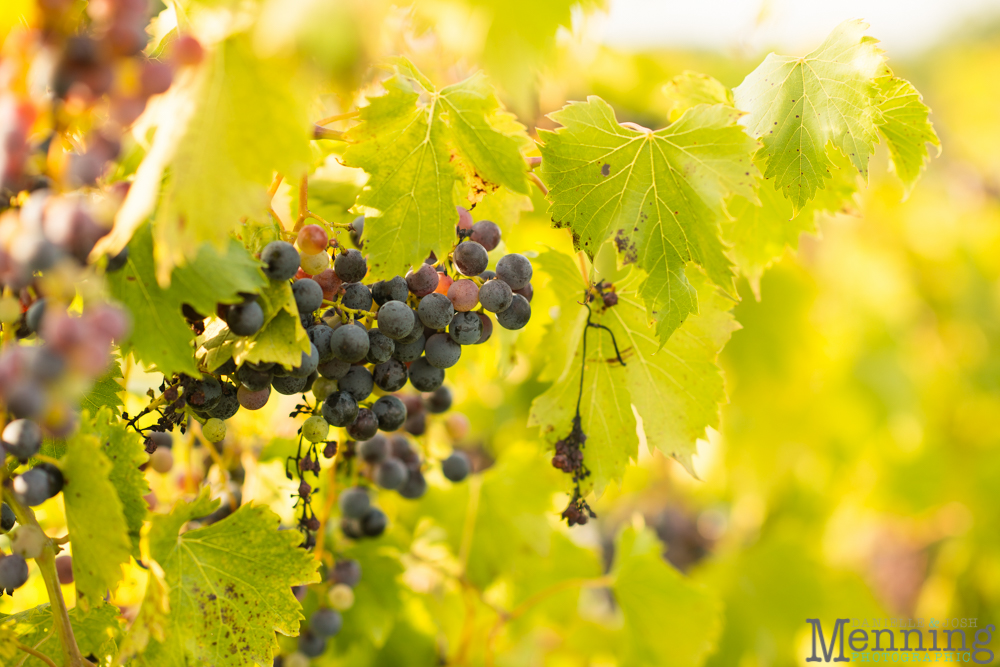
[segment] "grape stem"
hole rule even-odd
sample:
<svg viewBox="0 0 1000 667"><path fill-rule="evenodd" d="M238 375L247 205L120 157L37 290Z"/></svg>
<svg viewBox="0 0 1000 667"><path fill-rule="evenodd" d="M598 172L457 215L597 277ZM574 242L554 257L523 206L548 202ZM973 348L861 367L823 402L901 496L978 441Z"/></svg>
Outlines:
<svg viewBox="0 0 1000 667"><path fill-rule="evenodd" d="M52 539L46 539L42 547L42 552L35 560L44 580L53 616L53 629L62 649L63 663L66 667L77 667L92 666L90 662L84 659L76 642L65 601L62 594L55 565L55 548ZM18 522L23 526L32 526L43 532L31 509L22 505L14 495L9 487L4 487L3 494L6 502L14 512Z"/></svg>
<svg viewBox="0 0 1000 667"><path fill-rule="evenodd" d="M315 122L315 125L324 126L337 121L350 119L358 117L360 115L360 111L357 110L345 113L327 117L319 120Z"/></svg>
<svg viewBox="0 0 1000 667"><path fill-rule="evenodd" d="M58 667L52 659L38 651L18 641L15 641L15 647L21 651L26 653L52 667Z"/></svg>
<svg viewBox="0 0 1000 667"><path fill-rule="evenodd" d="M542 164L542 156L533 156L526 159L529 169L533 170Z"/></svg>
<svg viewBox="0 0 1000 667"><path fill-rule="evenodd" d="M548 189L538 176L538 175L533 172L528 174L529 180L535 184L539 189L544 196L546 196L550 193Z"/></svg>
<svg viewBox="0 0 1000 667"><path fill-rule="evenodd" d="M324 139L329 140L339 141L347 143L355 143L346 139L346 133L341 131L331 129L318 125L314 125L313 134L313 139L316 140Z"/></svg>

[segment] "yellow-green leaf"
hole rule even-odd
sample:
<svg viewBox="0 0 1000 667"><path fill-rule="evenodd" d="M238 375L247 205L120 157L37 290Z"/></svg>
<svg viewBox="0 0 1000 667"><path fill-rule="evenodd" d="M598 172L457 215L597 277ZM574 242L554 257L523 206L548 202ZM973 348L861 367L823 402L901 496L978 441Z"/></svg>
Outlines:
<svg viewBox="0 0 1000 667"><path fill-rule="evenodd" d="M875 39L864 35L868 25L858 20L849 20L839 25L819 48L802 58L771 54L733 91L737 108L747 112L746 123L749 132L764 143L756 158L765 165L764 176L791 201L795 209L800 209L825 185L833 166L826 145L830 143L849 158L855 170L867 178L868 162L878 140L877 128L881 122L880 95L875 79L883 69L884 59Z"/></svg>
<svg viewBox="0 0 1000 667"><path fill-rule="evenodd" d="M754 200L755 169L750 158L757 145L737 123L741 113L726 105L700 105L687 109L676 122L655 132L619 124L611 106L594 96L585 103L571 103L550 117L564 126L556 131L542 131L542 175L550 190L550 216L557 225L570 228L576 245L593 258L606 239L614 239L622 263L635 263L648 274L648 283L641 290L650 319L656 319L661 343L696 309L695 295L683 271L690 260L702 266L713 282L732 292L732 272L720 236L719 220L724 216L724 200L733 194Z"/></svg>

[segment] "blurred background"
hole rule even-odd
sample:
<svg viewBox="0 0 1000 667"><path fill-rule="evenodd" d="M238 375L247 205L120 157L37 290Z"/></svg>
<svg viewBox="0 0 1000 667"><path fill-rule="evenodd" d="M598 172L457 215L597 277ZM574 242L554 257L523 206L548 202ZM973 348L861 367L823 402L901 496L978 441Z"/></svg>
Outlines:
<svg viewBox="0 0 1000 667"><path fill-rule="evenodd" d="M524 489L501 489L484 473L496 513L470 559L497 599L517 599L557 574L522 571L519 564L546 562L563 577L606 570L621 526L646 524L662 539L664 558L723 603L723 619L706 664L722 667L802 664L810 637L804 618L885 617L979 618L981 624L1000 621L1000 78L1000 3L996 0L807 2L612 0L607 7L556 0L424 1L411 8L305 0L270 0L268 29L280 47L285 34L336 76L315 111L318 119L357 102L346 90L363 81L367 65L390 53L405 53L439 85L462 79L481 64L499 85L506 103L529 129L554 126L545 114L593 93L613 104L620 120L660 128L671 108L661 88L671 77L692 69L736 87L770 50L804 56L844 19L863 17L888 53L894 73L912 81L930 107L944 149L908 198L889 170L884 148L874 157L870 181L842 212L819 220L820 235L806 236L762 275L758 298L744 279L734 314L742 326L721 354L730 402L722 408L721 427L701 441L694 480L674 461L640 447L639 463L593 504L599 519L569 531L557 521L566 489L535 430L525 427L531 402L547 385L536 378L545 360L544 332L559 287L538 276L532 326L468 356L449 376L457 406L472 423L459 444L478 456L479 465L523 472ZM512 635L498 665L616 665L616 630L607 621L608 601L587 594L545 605ZM235 445L261 457L245 457L243 499L267 502L287 519L292 518L280 458L295 425L274 426L289 406L272 401L264 412L233 427ZM438 481L420 503L385 498L394 528L389 540L396 552L432 559L456 544L461 515L449 516L447 507L466 507L468 489L447 487ZM403 602L376 599L371 614L408 613L407 627L452 635L460 624L462 591L441 582L433 570L404 557L405 571L386 565L387 577L399 576ZM538 193L517 224L504 226L505 244L518 251L573 250L568 233L551 229ZM360 184L324 154L328 191L317 185L315 209L329 219L345 216ZM128 610L140 600L144 573L136 569L114 599ZM159 497L175 497L187 482L149 472ZM44 601L39 580L34 593L0 601L6 613ZM520 555L503 550L509 521L532 548ZM426 438L441 452L451 446L444 424L431 423ZM153 379L131 368L128 388L140 397ZM46 506L40 513L58 533L60 508ZM331 32L330 16L360 27ZM414 601L434 590L437 602ZM556 22L563 25L552 39L545 36ZM538 525L523 516L542 514Z"/></svg>

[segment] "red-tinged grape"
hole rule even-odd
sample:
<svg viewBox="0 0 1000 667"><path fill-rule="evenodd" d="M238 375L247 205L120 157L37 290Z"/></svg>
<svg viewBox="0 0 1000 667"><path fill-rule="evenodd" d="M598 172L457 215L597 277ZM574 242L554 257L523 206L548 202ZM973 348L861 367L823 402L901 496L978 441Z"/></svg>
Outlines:
<svg viewBox="0 0 1000 667"><path fill-rule="evenodd" d="M150 455L149 463L151 468L158 473L165 474L171 471L173 467L174 461L173 455L171 450L166 448L159 448Z"/></svg>
<svg viewBox="0 0 1000 667"><path fill-rule="evenodd" d="M407 274L406 280L409 291L417 297L423 297L434 292L440 279L440 275L432 265L426 264L422 264L416 271L412 271Z"/></svg>
<svg viewBox="0 0 1000 667"><path fill-rule="evenodd" d="M317 282L323 290L324 298L329 301L333 300L341 290L343 283L332 268L328 268L313 276L313 280Z"/></svg>
<svg viewBox="0 0 1000 667"><path fill-rule="evenodd" d="M460 312L467 312L472 310L477 305L479 300L478 296L479 290L478 286L471 280L467 279L462 279L452 283L447 292L447 296L454 306L455 311Z"/></svg>
<svg viewBox="0 0 1000 667"><path fill-rule="evenodd" d="M454 283L453 279L445 273L439 273L439 278L437 286L433 291L437 293L447 295L451 287Z"/></svg>
<svg viewBox="0 0 1000 667"><path fill-rule="evenodd" d="M241 385L237 391L237 398L241 406L246 409L253 411L261 409L267 404L271 391L271 387L267 386L260 390L256 391L251 391L245 386Z"/></svg>
<svg viewBox="0 0 1000 667"><path fill-rule="evenodd" d="M55 566L59 583L63 585L68 585L74 583L74 576L72 568L72 556L68 555L62 555L55 558Z"/></svg>
<svg viewBox="0 0 1000 667"><path fill-rule="evenodd" d="M310 255L324 251L327 247L329 241L329 237L324 229L318 225L314 224L309 224L302 227L298 233L296 241L300 251L304 254Z"/></svg>
<svg viewBox="0 0 1000 667"><path fill-rule="evenodd" d="M147 61L142 67L140 74L140 88L143 96L148 97L166 92L171 86L173 79L173 73L171 67L164 63L153 61Z"/></svg>
<svg viewBox="0 0 1000 667"><path fill-rule="evenodd" d="M198 39L188 34L177 37L172 46L172 57L174 61L179 67L192 66L199 64L202 60L204 56L204 50Z"/></svg>
<svg viewBox="0 0 1000 667"><path fill-rule="evenodd" d="M458 229L463 230L469 230L473 228L473 219L471 213L463 207L456 207L459 215Z"/></svg>
<svg viewBox="0 0 1000 667"><path fill-rule="evenodd" d="M448 433L451 438L456 441L461 440L468 434L470 427L469 419L463 413L455 412L448 415L445 420L445 426Z"/></svg>
<svg viewBox="0 0 1000 667"><path fill-rule="evenodd" d="M530 283L524 287L514 291L514 293L522 296L530 303L532 299L533 295L533 288Z"/></svg>

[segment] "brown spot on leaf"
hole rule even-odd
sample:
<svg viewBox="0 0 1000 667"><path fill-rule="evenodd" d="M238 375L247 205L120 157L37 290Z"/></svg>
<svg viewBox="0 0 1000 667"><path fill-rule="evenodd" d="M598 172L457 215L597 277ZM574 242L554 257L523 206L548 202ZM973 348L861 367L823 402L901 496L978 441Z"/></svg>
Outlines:
<svg viewBox="0 0 1000 667"><path fill-rule="evenodd" d="M615 236L615 244L625 264L634 263L637 258L637 249L635 243L626 235L625 231L620 229Z"/></svg>
<svg viewBox="0 0 1000 667"><path fill-rule="evenodd" d="M610 173L610 165L606 162L601 168L601 172L603 176L607 177Z"/></svg>

